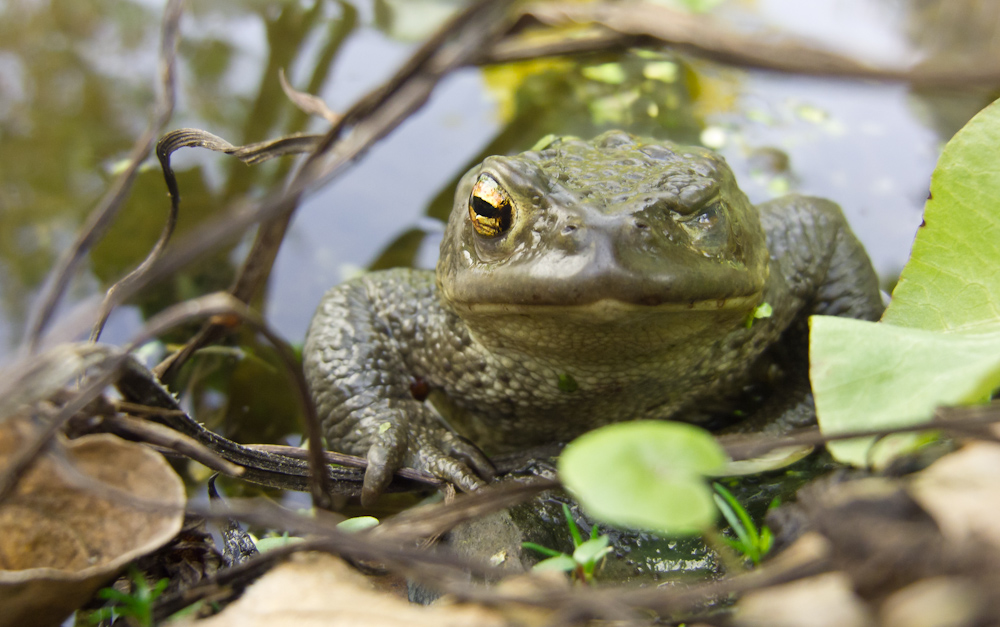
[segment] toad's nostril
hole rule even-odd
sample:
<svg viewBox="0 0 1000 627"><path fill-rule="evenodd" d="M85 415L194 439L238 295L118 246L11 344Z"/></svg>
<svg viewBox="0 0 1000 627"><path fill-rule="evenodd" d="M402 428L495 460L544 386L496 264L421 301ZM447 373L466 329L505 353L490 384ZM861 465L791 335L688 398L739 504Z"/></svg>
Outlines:
<svg viewBox="0 0 1000 627"><path fill-rule="evenodd" d="M566 225L562 230L563 235L568 235L572 233L577 230L578 227L575 225Z"/></svg>
<svg viewBox="0 0 1000 627"><path fill-rule="evenodd" d="M639 220L637 220L633 222L633 223L636 229L643 230L647 229L649 227L646 223Z"/></svg>

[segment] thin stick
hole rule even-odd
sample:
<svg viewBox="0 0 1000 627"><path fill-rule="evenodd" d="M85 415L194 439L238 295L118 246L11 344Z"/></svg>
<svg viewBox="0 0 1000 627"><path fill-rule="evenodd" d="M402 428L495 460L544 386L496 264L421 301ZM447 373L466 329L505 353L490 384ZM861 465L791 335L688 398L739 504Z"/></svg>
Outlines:
<svg viewBox="0 0 1000 627"><path fill-rule="evenodd" d="M232 476L239 476L243 474L243 467L225 460L210 449L194 439L161 424L120 415L113 415L103 418L103 424L108 431L171 450L186 456L213 470Z"/></svg>
<svg viewBox="0 0 1000 627"><path fill-rule="evenodd" d="M823 434L817 429L812 429L804 433L783 437L751 437L723 446L732 459L748 459L779 448L798 446L815 446L837 441L871 437L881 437L896 434L938 430L947 431L954 429L965 431L971 428L1000 423L1000 402L994 402L989 405L977 407L941 407L936 410L932 419L919 424L888 428L861 430L832 434Z"/></svg>
<svg viewBox="0 0 1000 627"><path fill-rule="evenodd" d="M480 59L480 63L508 62L558 54L575 54L635 46L666 44L685 53L728 65L805 75L874 80L902 81L921 86L980 88L1000 84L1000 66L994 56L945 67L886 67L869 64L794 40L776 40L727 28L711 17L684 13L653 3L619 3L605 2L584 3L550 2L530 5L524 14L554 28L583 24L595 24L595 32L589 36L553 42L503 41Z"/></svg>

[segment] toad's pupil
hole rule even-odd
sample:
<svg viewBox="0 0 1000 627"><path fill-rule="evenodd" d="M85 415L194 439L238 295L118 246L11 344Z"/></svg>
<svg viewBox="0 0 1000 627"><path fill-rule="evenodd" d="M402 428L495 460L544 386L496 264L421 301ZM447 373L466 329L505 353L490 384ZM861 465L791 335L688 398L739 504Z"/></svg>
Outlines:
<svg viewBox="0 0 1000 627"><path fill-rule="evenodd" d="M480 216L488 218L496 218L501 217L505 210L509 213L509 207L504 203L499 207L495 206L488 201L475 195L472 199L473 209Z"/></svg>
<svg viewBox="0 0 1000 627"><path fill-rule="evenodd" d="M480 235L486 237L495 237L507 231L511 225L513 213L510 201L505 197L498 194L486 194L484 198L478 191L474 191L470 199L469 205L470 215L475 231Z"/></svg>

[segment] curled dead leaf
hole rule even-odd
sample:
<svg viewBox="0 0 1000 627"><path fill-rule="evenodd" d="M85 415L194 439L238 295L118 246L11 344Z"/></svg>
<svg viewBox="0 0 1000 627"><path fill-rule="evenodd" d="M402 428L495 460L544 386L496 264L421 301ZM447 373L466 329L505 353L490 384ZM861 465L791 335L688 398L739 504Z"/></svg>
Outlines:
<svg viewBox="0 0 1000 627"><path fill-rule="evenodd" d="M0 627L19 625L56 625L87 600L129 562L166 544L182 527L185 498L184 484L162 456L145 446L127 442L115 436L104 434L83 437L69 442L60 435L22 477L11 496L0 505L0 608ZM9 419L0 426L0 472L32 436L34 430L27 419ZM155 501L156 507L139 507L128 500Z"/></svg>

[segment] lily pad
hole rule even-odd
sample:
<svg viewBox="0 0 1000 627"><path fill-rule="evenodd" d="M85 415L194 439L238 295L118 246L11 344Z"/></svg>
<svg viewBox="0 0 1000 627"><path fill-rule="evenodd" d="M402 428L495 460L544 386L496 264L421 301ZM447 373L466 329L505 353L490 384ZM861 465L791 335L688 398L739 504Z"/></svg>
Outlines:
<svg viewBox="0 0 1000 627"><path fill-rule="evenodd" d="M60 436L21 479L11 496L0 505L0 606L0 627L19 625L57 625L118 573L129 562L164 545L178 533L182 525L185 496L184 484L161 455L143 445L127 442L113 435L90 435L69 442ZM22 449L33 431L28 420L9 418L0 429L0 473L14 453ZM128 499L154 499L164 507L154 510L129 506ZM122 495L122 500L114 498L110 492L101 496L79 482L81 478Z"/></svg>
<svg viewBox="0 0 1000 627"><path fill-rule="evenodd" d="M717 512L705 476L721 469L726 461L726 455L708 432L689 424L661 421L638 421L611 425L585 434L568 445L559 458L559 471L562 482L589 513L599 520L614 525L646 530L666 535L685 535L699 533L714 522Z"/></svg>
<svg viewBox="0 0 1000 627"><path fill-rule="evenodd" d="M995 166L995 151L1000 142L1000 104L994 103L978 114L946 146L931 181L931 196L925 207L924 222L916 238L911 256L880 324L819 316L811 318L810 371L820 425L825 434L919 424L931 418L935 407L983 402L1000 384L1000 260L1000 169ZM915 436L897 436L881 444L876 455L870 451L874 439L832 443L829 448L838 460L859 465L883 462L915 441Z"/></svg>

